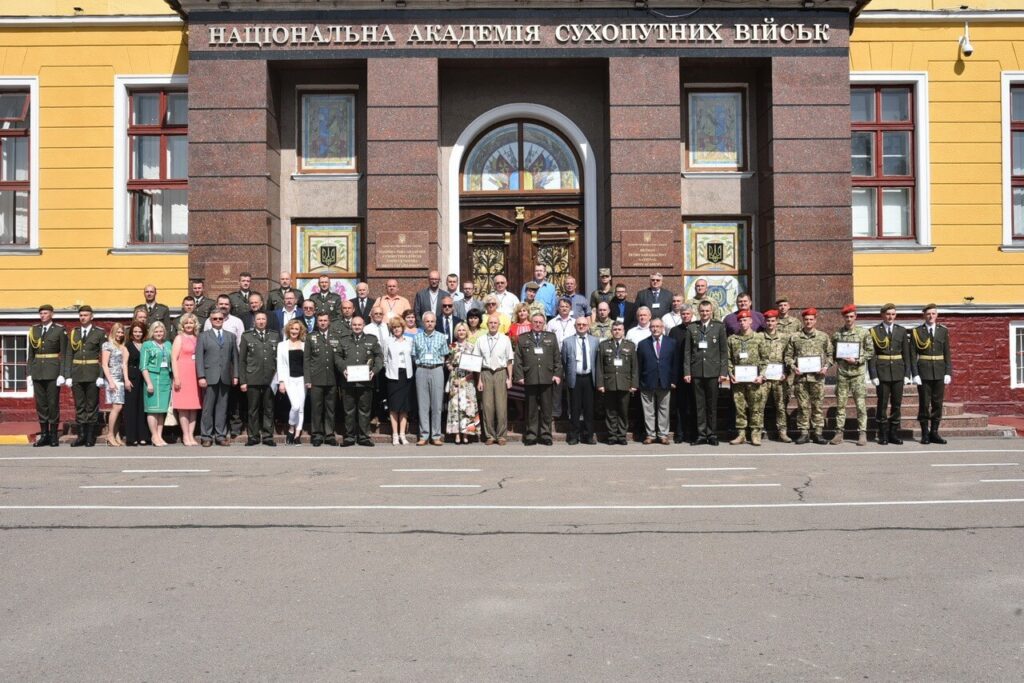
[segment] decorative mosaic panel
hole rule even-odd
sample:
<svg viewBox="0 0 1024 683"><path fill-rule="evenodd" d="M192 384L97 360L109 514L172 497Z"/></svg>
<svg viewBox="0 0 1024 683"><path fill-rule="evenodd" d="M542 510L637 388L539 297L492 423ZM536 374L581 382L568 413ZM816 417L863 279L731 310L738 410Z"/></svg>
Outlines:
<svg viewBox="0 0 1024 683"><path fill-rule="evenodd" d="M706 272L735 272L746 270L746 225L734 222L695 222L685 224L686 238L686 270Z"/></svg>
<svg viewBox="0 0 1024 683"><path fill-rule="evenodd" d="M506 250L504 246L487 246L473 244L472 248L472 270L476 296L481 297L485 296L493 291L493 277L506 271Z"/></svg>
<svg viewBox="0 0 1024 683"><path fill-rule="evenodd" d="M570 274L570 247L566 244L555 243L551 244L538 244L535 263L546 265L548 273L548 280L554 284L558 295L562 295L565 290L564 286L565 280Z"/></svg>

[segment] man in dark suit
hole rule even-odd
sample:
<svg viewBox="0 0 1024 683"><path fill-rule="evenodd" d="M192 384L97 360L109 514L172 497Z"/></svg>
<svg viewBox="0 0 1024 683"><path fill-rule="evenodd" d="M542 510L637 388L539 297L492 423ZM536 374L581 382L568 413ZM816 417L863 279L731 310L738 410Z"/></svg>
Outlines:
<svg viewBox="0 0 1024 683"><path fill-rule="evenodd" d="M441 305L441 301L444 295L440 287L440 275L438 271L430 271L428 275L428 287L421 290L416 294L414 302L414 310L418 324L422 326L422 314L432 311L439 320L442 314Z"/></svg>
<svg viewBox="0 0 1024 683"><path fill-rule="evenodd" d="M590 320L588 316L581 316L576 318L574 325L575 334L564 337L561 348L562 360L569 397L569 416L570 420L567 441L568 445L585 444L596 444L593 425L595 378L597 366L597 349L600 340L589 334Z"/></svg>
<svg viewBox="0 0 1024 683"><path fill-rule="evenodd" d="M77 438L71 445L75 447L83 446L92 447L98 434L99 390L102 373L100 365L102 345L106 340L106 332L94 324L92 307L85 305L78 309L80 326L70 332L68 341L69 353L65 355L66 362L64 367L65 385L71 386L74 399L78 432Z"/></svg>
<svg viewBox="0 0 1024 683"><path fill-rule="evenodd" d="M673 411L675 422L674 443L690 442L696 440L696 421L694 385L683 381L677 381L677 386L673 394ZM683 303L678 312L680 322L672 327L668 334L677 344L676 352L681 374L684 370L683 364L688 328L693 320L693 311L689 303Z"/></svg>
<svg viewBox="0 0 1024 683"><path fill-rule="evenodd" d="M253 314L255 321L254 328L243 333L239 352L238 371L240 390L247 395L248 411L248 437L246 446L254 446L262 443L267 446L275 446L273 417L274 399L277 387L273 380L276 376L277 364L277 348L280 338L276 331L268 330L267 322L268 314L262 310Z"/></svg>
<svg viewBox="0 0 1024 683"><path fill-rule="evenodd" d="M170 317L169 308L165 305L156 301L157 295L157 288L152 284L147 284L144 289L144 302L135 307L135 310L146 309L147 313L147 324L151 326L154 321L159 321L167 325Z"/></svg>
<svg viewBox="0 0 1024 683"><path fill-rule="evenodd" d="M637 348L639 383L646 430L645 445L653 444L655 439L666 446L669 442L671 391L676 388L679 375L679 362L676 341L664 335L664 324L658 317L650 322L651 335L640 342Z"/></svg>
<svg viewBox="0 0 1024 683"><path fill-rule="evenodd" d="M196 368L199 387L204 390L203 404L200 426L200 439L202 447L209 447L215 440L218 445L229 446L228 437L227 413L230 388L238 384L238 350L234 334L223 329L226 312L219 310L214 310L208 319L211 327L201 333L196 345Z"/></svg>
<svg viewBox="0 0 1024 683"><path fill-rule="evenodd" d="M298 305L296 295L292 292L287 292L283 298L283 305L272 311L271 315L274 320L270 324L274 326L273 329L280 331L284 330L287 323L294 319L302 319L303 315L301 308ZM316 308L311 308L312 312Z"/></svg>
<svg viewBox="0 0 1024 683"><path fill-rule="evenodd" d="M874 352L868 361L869 376L877 391L876 418L878 426L877 441L880 445L893 444L901 446L903 442L899 435L904 386L911 383L911 344L907 329L895 322L897 314L895 304L887 303L881 308L882 322L870 329Z"/></svg>
<svg viewBox="0 0 1024 683"><path fill-rule="evenodd" d="M617 284L615 287L615 294L610 303L611 312L610 316L613 321L617 320L623 323L627 331L636 325L636 305L626 299L627 295L627 287L623 284Z"/></svg>
<svg viewBox="0 0 1024 683"><path fill-rule="evenodd" d="M359 282L356 287L356 297L353 301L355 315L363 319L365 323L371 319L371 313L375 300L369 296L369 285L365 282Z"/></svg>
<svg viewBox="0 0 1024 683"><path fill-rule="evenodd" d="M561 353L554 333L545 331L546 316L536 312L531 318L531 331L519 334L515 355L514 382L525 387L527 423L523 439L523 445L531 446L539 442L548 446L552 445L551 429L553 410L553 386L560 386L562 373Z"/></svg>
<svg viewBox="0 0 1024 683"><path fill-rule="evenodd" d="M240 319L249 309L249 301L250 295L254 293L251 289L252 274L248 272L242 272L239 276L239 290L228 294L231 304L231 314Z"/></svg>
<svg viewBox="0 0 1024 683"><path fill-rule="evenodd" d="M49 304L43 304L38 310L40 322L31 328L28 335L28 373L32 380L36 410L40 428L39 437L33 445L37 447L59 445L59 419L60 413L59 400L60 388L65 382L64 369L67 364L68 336L64 327L52 321L53 307Z"/></svg>
<svg viewBox="0 0 1024 683"><path fill-rule="evenodd" d="M918 385L919 406L918 419L922 430L921 443L947 444L947 442L938 432L942 417L945 386L951 383L953 370L951 359L950 339L948 329L937 322L937 308L935 304L929 304L923 308L924 322L912 331L911 361L914 384Z"/></svg>
<svg viewBox="0 0 1024 683"><path fill-rule="evenodd" d="M672 303L673 293L666 289L662 288L663 275L655 271L649 278L650 286L637 294L634 302L636 307L646 306L651 310L652 318L661 318L672 310Z"/></svg>
<svg viewBox="0 0 1024 683"><path fill-rule="evenodd" d="M311 300L305 300L300 308L302 309L300 319L306 327L307 331L307 334L314 332L317 326L316 317L317 319L315 303Z"/></svg>
<svg viewBox="0 0 1024 683"><path fill-rule="evenodd" d="M454 314L454 303L450 296L444 295L441 300L441 312L437 317L437 331L443 334L451 345L454 341L454 334L455 326L464 321Z"/></svg>
<svg viewBox="0 0 1024 683"><path fill-rule="evenodd" d="M240 317L246 331L251 330L256 328L256 317L258 313L265 312L263 305L263 298L259 293L253 292L249 298L249 304L248 311ZM277 315L267 316L267 328L271 330L277 331Z"/></svg>
<svg viewBox="0 0 1024 683"><path fill-rule="evenodd" d="M684 381L694 385L698 434L692 445L708 444L717 447L717 410L719 383L727 379L728 350L725 327L721 322L712 319L714 307L709 301L702 301L698 307L699 320L688 325L682 372Z"/></svg>
<svg viewBox="0 0 1024 683"><path fill-rule="evenodd" d="M281 309L285 304L285 299L289 293L294 294L296 306L300 306L304 299L301 291L292 286L292 282L291 273L287 271L281 271L279 278L279 289L272 290L268 293L267 306L267 311L275 311Z"/></svg>
<svg viewBox="0 0 1024 683"><path fill-rule="evenodd" d="M635 345L631 341L624 339L624 323L615 320L611 327L611 337L600 342L598 359L599 367L596 375L597 391L604 396L605 421L608 433L607 444L612 445L627 445L627 434L630 397L637 390L639 381Z"/></svg>

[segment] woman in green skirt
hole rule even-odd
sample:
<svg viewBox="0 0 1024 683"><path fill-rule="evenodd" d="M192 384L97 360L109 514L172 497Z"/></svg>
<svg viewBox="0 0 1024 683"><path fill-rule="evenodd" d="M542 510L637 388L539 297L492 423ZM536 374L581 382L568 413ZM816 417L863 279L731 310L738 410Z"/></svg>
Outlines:
<svg viewBox="0 0 1024 683"><path fill-rule="evenodd" d="M143 397L144 408L152 437L151 442L154 446L167 446L162 437L162 430L169 405L172 385L171 380L171 344L166 339L166 328L162 322L158 321L153 323L149 330L149 338L143 345L141 350L140 367L146 387Z"/></svg>

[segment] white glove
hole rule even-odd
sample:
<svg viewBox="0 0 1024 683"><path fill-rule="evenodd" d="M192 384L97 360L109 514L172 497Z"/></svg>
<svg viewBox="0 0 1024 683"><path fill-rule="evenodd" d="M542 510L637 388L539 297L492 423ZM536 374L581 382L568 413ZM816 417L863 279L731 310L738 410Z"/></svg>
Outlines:
<svg viewBox="0 0 1024 683"><path fill-rule="evenodd" d="M945 375L944 378L944 382L945 386L950 384L952 379L950 375Z"/></svg>
<svg viewBox="0 0 1024 683"><path fill-rule="evenodd" d="M915 375L913 378L913 384L920 386L922 385L922 381L920 377L921 376Z"/></svg>
<svg viewBox="0 0 1024 683"><path fill-rule="evenodd" d="M880 382L878 378L873 378L871 381L874 386L879 386Z"/></svg>
<svg viewBox="0 0 1024 683"><path fill-rule="evenodd" d="M911 385L913 383L912 382L911 378L907 377L905 377L904 380L904 385L907 386Z"/></svg>
<svg viewBox="0 0 1024 683"><path fill-rule="evenodd" d="M105 384L105 380L101 377L102 378L97 378L96 382L96 386L102 388Z"/></svg>
<svg viewBox="0 0 1024 683"><path fill-rule="evenodd" d="M71 378L66 378L64 384L68 387L72 387L73 381Z"/></svg>
<svg viewBox="0 0 1024 683"><path fill-rule="evenodd" d="M65 383L65 379L63 375L59 375L56 381L57 386L63 386Z"/></svg>

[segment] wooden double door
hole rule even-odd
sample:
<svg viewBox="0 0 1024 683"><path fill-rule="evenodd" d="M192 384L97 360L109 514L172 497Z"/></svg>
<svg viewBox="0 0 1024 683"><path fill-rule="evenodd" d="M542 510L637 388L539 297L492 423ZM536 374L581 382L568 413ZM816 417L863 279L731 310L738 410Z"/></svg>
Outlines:
<svg viewBox="0 0 1024 683"><path fill-rule="evenodd" d="M579 194L562 198L549 196L512 198L462 197L460 203L461 271L464 276L471 274L479 297L493 291L493 277L501 272L508 278L508 289L518 295L523 284L533 278L535 264L547 265L549 276L560 294L564 292L564 280L571 275L582 284L583 263L581 259L582 209Z"/></svg>

